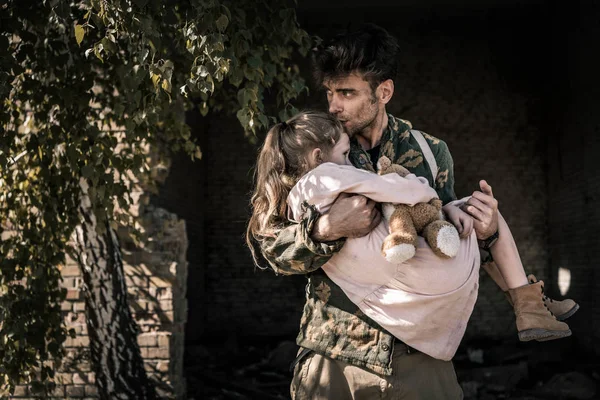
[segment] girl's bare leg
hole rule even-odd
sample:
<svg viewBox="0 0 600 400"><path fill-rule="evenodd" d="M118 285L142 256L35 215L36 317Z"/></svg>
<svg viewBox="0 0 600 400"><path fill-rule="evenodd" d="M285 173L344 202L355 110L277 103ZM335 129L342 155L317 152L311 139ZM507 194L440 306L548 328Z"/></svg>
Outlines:
<svg viewBox="0 0 600 400"><path fill-rule="evenodd" d="M518 252L517 247L511 232L506 222L498 211L498 222L499 236L497 241L490 249L491 254L498 267L500 273L504 279L509 290L529 284ZM501 289L506 290L500 284ZM494 279L494 276L491 272L490 274ZM499 282L495 279L496 283Z"/></svg>
<svg viewBox="0 0 600 400"><path fill-rule="evenodd" d="M491 261L481 265L481 268L483 268L497 285L505 293L508 289L507 285L498 267L495 262Z"/></svg>
<svg viewBox="0 0 600 400"><path fill-rule="evenodd" d="M557 339L570 336L571 332L567 324L557 321L544 303L542 295L543 291L542 282L529 284L513 237L507 224L502 215L498 212L499 238L490 251L509 290L507 292L512 304L516 317L516 324L520 341L536 340L541 341Z"/></svg>
<svg viewBox="0 0 600 400"><path fill-rule="evenodd" d="M508 293L509 288L506 280L503 274L515 276L516 280L515 284L522 282L521 271L514 271L520 268L511 268L509 266L520 265L522 270L522 264L519 256L515 249L514 240L505 222L499 214L499 218L505 227L512 242L512 246L508 246L505 240L503 245L499 242L494 245L491 250L493 249L492 254L493 258L503 258L501 253L505 250L496 246L507 246L508 260L501 260L504 266L504 270L502 273L500 263L492 262L480 265L490 276L503 292ZM560 301L543 296L543 300L549 310L559 321L563 321L571 316L579 309L579 305L571 299L567 299ZM511 296L507 296L510 303L513 304ZM535 279L530 282L534 283L538 280ZM511 258L519 261L510 261ZM509 265L508 272L505 267ZM523 285L516 287L525 287ZM509 289L515 289L514 286Z"/></svg>

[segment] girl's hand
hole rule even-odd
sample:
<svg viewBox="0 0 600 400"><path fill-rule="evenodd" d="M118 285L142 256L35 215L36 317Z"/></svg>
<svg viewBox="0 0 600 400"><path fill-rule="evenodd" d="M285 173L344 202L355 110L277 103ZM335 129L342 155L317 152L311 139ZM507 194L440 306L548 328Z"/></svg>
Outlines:
<svg viewBox="0 0 600 400"><path fill-rule="evenodd" d="M459 208L453 205L447 205L442 208L447 218L456 228L461 238L465 238L469 236L473 229L473 219L470 215L463 211Z"/></svg>

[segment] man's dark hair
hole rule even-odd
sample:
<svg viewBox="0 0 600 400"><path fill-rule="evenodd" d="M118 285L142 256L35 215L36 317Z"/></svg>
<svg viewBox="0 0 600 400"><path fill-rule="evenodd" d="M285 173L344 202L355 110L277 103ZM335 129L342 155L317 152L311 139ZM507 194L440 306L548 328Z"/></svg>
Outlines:
<svg viewBox="0 0 600 400"><path fill-rule="evenodd" d="M382 82L388 79L395 79L398 67L399 46L396 39L384 29L374 24L364 24L355 29L337 35L313 49L312 55L314 79L319 88L325 80L344 76L356 71L362 73L373 90Z"/></svg>

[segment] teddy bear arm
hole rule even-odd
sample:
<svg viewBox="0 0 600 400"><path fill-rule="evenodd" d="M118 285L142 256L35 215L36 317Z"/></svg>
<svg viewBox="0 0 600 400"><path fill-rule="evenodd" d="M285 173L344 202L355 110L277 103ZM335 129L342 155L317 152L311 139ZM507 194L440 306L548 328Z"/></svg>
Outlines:
<svg viewBox="0 0 600 400"><path fill-rule="evenodd" d="M421 233L426 226L432 222L440 219L440 215L439 208L434 205L427 203L418 203L411 208L410 212L416 229L418 233Z"/></svg>
<svg viewBox="0 0 600 400"><path fill-rule="evenodd" d="M435 198L430 200L429 204L435 207L439 212L442 208L442 204L443 206L442 200L438 198Z"/></svg>

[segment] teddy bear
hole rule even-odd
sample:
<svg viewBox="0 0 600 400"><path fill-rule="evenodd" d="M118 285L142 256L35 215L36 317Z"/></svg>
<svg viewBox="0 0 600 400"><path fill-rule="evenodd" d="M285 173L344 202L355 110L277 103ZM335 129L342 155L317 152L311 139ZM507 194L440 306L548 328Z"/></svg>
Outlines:
<svg viewBox="0 0 600 400"><path fill-rule="evenodd" d="M382 246L382 254L389 263L400 264L415 256L418 235L423 236L436 255L445 258L455 257L458 252L460 244L459 234L453 224L443 219L443 215L441 211L442 203L440 199L435 198L427 203L419 203L412 206L404 204L383 204L383 214L389 225L389 234L385 239ZM381 156L378 162L378 173L382 175L396 173L403 177L410 173L407 169L397 164L393 164L387 156Z"/></svg>

